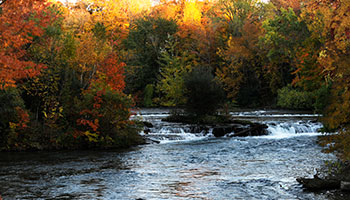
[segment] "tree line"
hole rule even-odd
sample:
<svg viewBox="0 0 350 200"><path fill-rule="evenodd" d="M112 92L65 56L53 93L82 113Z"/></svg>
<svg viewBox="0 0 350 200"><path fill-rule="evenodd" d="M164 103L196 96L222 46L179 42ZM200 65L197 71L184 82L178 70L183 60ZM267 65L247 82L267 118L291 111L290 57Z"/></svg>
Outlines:
<svg viewBox="0 0 350 200"><path fill-rule="evenodd" d="M337 150L349 160L350 150L347 144L350 108L349 73L350 18L347 14L350 10L350 2L338 0L331 1L321 0L272 0L267 3L256 0L162 0L155 4L150 1L134 0L81 0L73 4L64 4L51 0L24 0L20 1L0 1L0 94L1 108L0 125L1 149L71 148L79 144L96 147L121 145L126 138L134 138L124 146L136 140L137 125L128 120L133 106L164 106L175 107L199 105L203 99L213 102L219 102L223 107L240 106L244 107L277 106L282 108L311 110L324 114L325 131L342 130L339 135L330 137L324 142L332 144L329 150Z"/></svg>

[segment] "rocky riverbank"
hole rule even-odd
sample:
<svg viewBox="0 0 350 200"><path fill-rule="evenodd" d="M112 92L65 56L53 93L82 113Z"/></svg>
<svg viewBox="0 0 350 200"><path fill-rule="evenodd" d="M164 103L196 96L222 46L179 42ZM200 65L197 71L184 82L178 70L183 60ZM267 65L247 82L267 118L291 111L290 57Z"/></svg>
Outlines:
<svg viewBox="0 0 350 200"><path fill-rule="evenodd" d="M339 162L336 168L331 168L327 169L327 172L322 172L324 173L317 174L312 178L306 178L302 177L296 179L300 184L302 184L305 189L312 191L333 190L339 190L347 192L350 192L350 163L346 162L346 163Z"/></svg>

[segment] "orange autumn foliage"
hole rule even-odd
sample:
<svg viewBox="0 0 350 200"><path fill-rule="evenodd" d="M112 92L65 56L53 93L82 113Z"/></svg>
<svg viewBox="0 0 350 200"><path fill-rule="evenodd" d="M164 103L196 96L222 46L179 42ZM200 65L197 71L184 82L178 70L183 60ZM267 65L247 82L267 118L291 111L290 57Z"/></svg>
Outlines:
<svg viewBox="0 0 350 200"><path fill-rule="evenodd" d="M98 71L103 73L102 79L101 80L103 81L113 89L113 90L121 92L124 90L125 86L124 75L124 71L125 63L121 62L119 62L117 55L113 54L110 54L105 60L102 64Z"/></svg>
<svg viewBox="0 0 350 200"><path fill-rule="evenodd" d="M292 8L293 10L296 14L300 14L302 6L302 0L270 0L270 2L274 4L277 8L278 9L284 8L285 9Z"/></svg>
<svg viewBox="0 0 350 200"><path fill-rule="evenodd" d="M77 120L77 124L83 126L84 126L91 130L95 133L99 133L98 129L99 127L99 117L103 117L104 116L99 113L99 110L101 107L102 102L103 104L102 95L105 94L105 90L103 90L98 92L97 92L93 99L94 99L93 108L92 110L86 109L80 112L80 115L86 117L83 117ZM90 92L88 89L86 92Z"/></svg>
<svg viewBox="0 0 350 200"><path fill-rule="evenodd" d="M317 74L312 74L305 77L301 77L301 79L314 79L319 76L323 78L325 83L329 86L331 90L327 107L324 111L325 115L323 121L326 127L332 131L338 131L338 134L331 135L322 139L321 143L325 146L327 152L336 152L343 161L350 161L350 147L349 143L350 139L350 88L349 90L350 81L350 18L349 14L350 10L350 1L335 0L331 1L325 0L320 0L316 1L307 1L306 7L301 16L308 20L308 27L312 32L312 37L320 39L323 43L320 49L315 52L319 53L315 57L317 68L315 68ZM305 54L304 57L310 56Z"/></svg>
<svg viewBox="0 0 350 200"><path fill-rule="evenodd" d="M2 10L0 16L0 89L8 87L15 87L17 80L38 75L43 65L36 64L25 59L26 52L24 45L30 44L34 37L39 36L43 34L43 28L48 25L50 18L50 14L46 9L50 4L45 1L47 0L24 0L18 1L8 0L2 2L0 6Z"/></svg>
<svg viewBox="0 0 350 200"><path fill-rule="evenodd" d="M154 6L151 12L151 16L157 16L170 20L170 19L174 19L179 20L180 18L179 13L181 13L181 8L177 3L171 2L164 2L160 4L155 6Z"/></svg>

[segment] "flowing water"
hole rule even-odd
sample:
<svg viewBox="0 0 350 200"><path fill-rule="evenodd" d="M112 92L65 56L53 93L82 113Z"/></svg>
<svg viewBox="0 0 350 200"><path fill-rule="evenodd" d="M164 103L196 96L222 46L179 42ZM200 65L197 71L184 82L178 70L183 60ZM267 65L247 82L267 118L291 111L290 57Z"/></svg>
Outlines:
<svg viewBox="0 0 350 200"><path fill-rule="evenodd" d="M160 141L160 144L152 144L140 146L126 151L90 151L23 153L0 153L0 194L4 199L126 199L260 199L347 199L347 197L328 192L315 193L304 191L296 181L297 176L312 176L317 168L323 165L325 160L334 160L334 156L321 153L321 148L316 143L318 134L317 130L323 126L316 121L317 115L276 111L256 111L234 112L230 114L236 118L249 120L267 124L269 135L256 137L233 137L213 138L210 128L206 131L196 130L187 125L162 122L161 119L169 115L169 111L160 109L140 110L134 117L151 123L155 126L148 130L149 134L141 133L152 140Z"/></svg>

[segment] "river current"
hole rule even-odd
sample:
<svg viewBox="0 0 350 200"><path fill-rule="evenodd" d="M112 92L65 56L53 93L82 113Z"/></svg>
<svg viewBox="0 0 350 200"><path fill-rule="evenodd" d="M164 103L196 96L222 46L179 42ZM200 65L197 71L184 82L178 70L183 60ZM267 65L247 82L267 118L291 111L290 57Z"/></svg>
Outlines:
<svg viewBox="0 0 350 200"><path fill-rule="evenodd" d="M344 199L348 198L325 191L316 193L306 191L296 182L297 177L312 176L325 161L336 159L333 155L321 153L321 147L317 143L318 129L323 126L316 121L317 115L297 112L267 111L248 111L232 112L231 115L238 119L244 119L267 124L269 135L254 137L230 137L216 138L212 136L211 131L191 133L186 125L162 122L161 119L169 115L169 111L160 109L139 110L134 117L149 122L154 125L145 136L161 143L139 146L126 151L83 151L20 153L0 153L0 194L4 200L11 199L116 199L120 200L145 199L220 199L314 199Z"/></svg>

